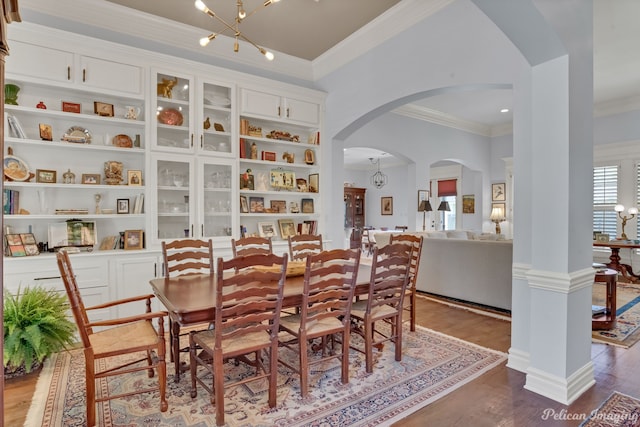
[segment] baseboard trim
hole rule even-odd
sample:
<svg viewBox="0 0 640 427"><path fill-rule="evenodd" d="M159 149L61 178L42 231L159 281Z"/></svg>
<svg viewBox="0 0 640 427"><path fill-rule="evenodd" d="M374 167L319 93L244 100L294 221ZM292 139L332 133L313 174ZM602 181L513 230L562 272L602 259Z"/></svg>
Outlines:
<svg viewBox="0 0 640 427"><path fill-rule="evenodd" d="M508 358L507 367L518 371L526 374L528 368L530 364L530 353L520 350L511 347L508 352L509 354Z"/></svg>
<svg viewBox="0 0 640 427"><path fill-rule="evenodd" d="M526 382L523 388L566 405L570 405L588 389L595 384L593 363L590 361L567 378L559 377L535 368L531 368L527 369Z"/></svg>
<svg viewBox="0 0 640 427"><path fill-rule="evenodd" d="M467 310L479 314L503 320L511 321L511 311L470 302L454 298L443 296L422 291L417 291L417 295L429 300L450 306Z"/></svg>

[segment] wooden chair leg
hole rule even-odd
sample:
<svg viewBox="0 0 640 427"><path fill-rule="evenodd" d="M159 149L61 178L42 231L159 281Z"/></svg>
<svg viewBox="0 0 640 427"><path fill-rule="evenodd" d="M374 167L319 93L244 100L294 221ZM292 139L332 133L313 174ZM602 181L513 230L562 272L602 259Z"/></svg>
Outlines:
<svg viewBox="0 0 640 427"><path fill-rule="evenodd" d="M214 404L216 408L216 426L223 426L225 422L224 421L224 382L223 361L221 357L216 357L214 354L213 361L213 367L214 371L213 386L212 404Z"/></svg>
<svg viewBox="0 0 640 427"><path fill-rule="evenodd" d="M173 323L170 317L169 320L169 342L172 349L173 343ZM170 351L170 362L174 362L174 358L173 351Z"/></svg>
<svg viewBox="0 0 640 427"><path fill-rule="evenodd" d="M342 335L342 345L341 343L342 358L341 362L342 366L342 377L341 379L343 384L347 384L349 381L349 347L350 331L346 330L343 330Z"/></svg>
<svg viewBox="0 0 640 427"><path fill-rule="evenodd" d="M373 354L373 330L374 324L365 318L365 332L364 336L365 340L365 364L367 373L372 373Z"/></svg>
<svg viewBox="0 0 640 427"><path fill-rule="evenodd" d="M416 328L416 289L414 288L413 287L410 296L410 330L411 332L415 332Z"/></svg>
<svg viewBox="0 0 640 427"><path fill-rule="evenodd" d="M86 372L85 376L86 390L87 412L87 426L92 427L96 425L96 411L95 390L96 386L95 381L95 362L90 353L85 350Z"/></svg>
<svg viewBox="0 0 640 427"><path fill-rule="evenodd" d="M402 319L401 315L399 315L393 320L396 326L395 337L395 361L402 361Z"/></svg>
<svg viewBox="0 0 640 427"><path fill-rule="evenodd" d="M174 370L174 382L177 383L180 381L180 373L181 368L180 363L180 346L179 342L180 330L180 326L177 322L173 322L172 329L173 332L172 347L171 351L173 355Z"/></svg>
<svg viewBox="0 0 640 427"><path fill-rule="evenodd" d="M193 398L197 397L197 385L196 378L197 372L196 349L196 345L194 341L193 336L194 332L192 331L189 336L189 345L190 363L190 367L191 389L190 396Z"/></svg>
<svg viewBox="0 0 640 427"><path fill-rule="evenodd" d="M308 348L307 346L308 342L307 338L300 336L299 339L299 366L300 388L301 395L303 398L307 397L308 391L308 354L307 356Z"/></svg>
<svg viewBox="0 0 640 427"><path fill-rule="evenodd" d="M270 366L269 385L268 383L269 391L269 407L273 408L276 406L277 392L277 374L278 360L277 356L278 346L277 340L271 347L269 356L270 358Z"/></svg>

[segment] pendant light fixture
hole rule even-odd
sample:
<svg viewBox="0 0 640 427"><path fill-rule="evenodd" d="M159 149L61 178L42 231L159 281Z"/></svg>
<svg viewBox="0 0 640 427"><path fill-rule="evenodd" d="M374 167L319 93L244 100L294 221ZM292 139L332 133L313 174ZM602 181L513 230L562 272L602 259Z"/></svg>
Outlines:
<svg viewBox="0 0 640 427"><path fill-rule="evenodd" d="M385 186L388 181L388 176L381 172L380 167L380 158L376 159L372 158L369 158L372 164L377 164L377 171L372 175L370 180L372 185L379 189Z"/></svg>
<svg viewBox="0 0 640 427"><path fill-rule="evenodd" d="M206 6L202 0L195 0L195 7L223 24L224 28L218 33L212 33L208 36L200 39L200 45L205 46L218 35L223 33L228 30L232 33L235 39L234 48L234 52L239 52L239 38L251 44L270 61L274 59L273 53L263 48L244 35L239 28L244 19L252 15L259 10L281 0L267 0L259 4L255 9L248 13L244 10L243 0L236 0L237 12L233 23L231 24L226 21Z"/></svg>

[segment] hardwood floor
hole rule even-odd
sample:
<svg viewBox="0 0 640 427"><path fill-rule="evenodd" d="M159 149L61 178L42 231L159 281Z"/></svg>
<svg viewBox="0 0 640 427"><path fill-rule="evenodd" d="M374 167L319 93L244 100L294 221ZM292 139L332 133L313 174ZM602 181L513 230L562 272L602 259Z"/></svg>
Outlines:
<svg viewBox="0 0 640 427"><path fill-rule="evenodd" d="M554 411L557 417L563 413L571 417L585 417L615 390L636 397L640 397L640 376L634 374L640 361L640 344L628 349L593 343L592 348L592 359L594 363L596 383L575 402L568 407L523 389L526 375L508 368L503 364L466 385L398 422L393 426L493 426L578 426L582 420L573 420L545 418L546 411ZM510 346L510 322L442 304L425 298L418 298L417 309L417 324L455 337L506 353ZM35 388L37 374L25 378L8 381L5 385L4 416L6 426L22 426Z"/></svg>

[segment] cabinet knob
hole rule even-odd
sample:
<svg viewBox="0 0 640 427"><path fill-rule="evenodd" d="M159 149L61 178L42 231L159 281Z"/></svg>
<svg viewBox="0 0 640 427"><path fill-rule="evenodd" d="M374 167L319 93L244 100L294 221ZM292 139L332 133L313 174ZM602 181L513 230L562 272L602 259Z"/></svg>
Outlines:
<svg viewBox="0 0 640 427"><path fill-rule="evenodd" d="M280 116L281 116L281 108L282 107L278 106L277 111L277 115Z"/></svg>
<svg viewBox="0 0 640 427"><path fill-rule="evenodd" d="M70 80L71 80L71 68L69 65L67 68L67 79Z"/></svg>
<svg viewBox="0 0 640 427"><path fill-rule="evenodd" d="M289 108L287 108L286 111L286 117L289 118L290 117L289 114Z"/></svg>
<svg viewBox="0 0 640 427"><path fill-rule="evenodd" d="M82 78L83 82L86 82L86 69L83 69L83 76Z"/></svg>
<svg viewBox="0 0 640 427"><path fill-rule="evenodd" d="M194 144L193 141L193 134L191 134L191 147L195 146L192 144Z"/></svg>

